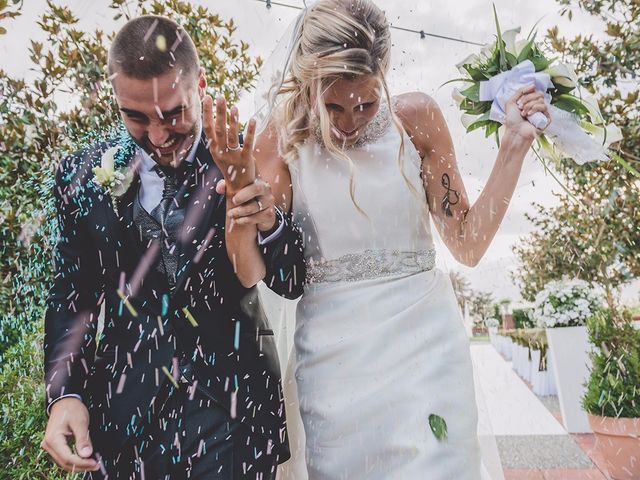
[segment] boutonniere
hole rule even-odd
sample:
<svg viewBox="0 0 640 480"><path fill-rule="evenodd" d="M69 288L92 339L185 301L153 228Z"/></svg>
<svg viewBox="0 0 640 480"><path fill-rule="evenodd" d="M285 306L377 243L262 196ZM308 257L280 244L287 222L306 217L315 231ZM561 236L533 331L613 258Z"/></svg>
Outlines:
<svg viewBox="0 0 640 480"><path fill-rule="evenodd" d="M99 186L103 188L115 199L119 198L127 191L133 180L133 169L126 166L116 167L116 155L120 149L120 146L115 146L108 149L102 154L101 161L101 166L93 168L94 180Z"/></svg>

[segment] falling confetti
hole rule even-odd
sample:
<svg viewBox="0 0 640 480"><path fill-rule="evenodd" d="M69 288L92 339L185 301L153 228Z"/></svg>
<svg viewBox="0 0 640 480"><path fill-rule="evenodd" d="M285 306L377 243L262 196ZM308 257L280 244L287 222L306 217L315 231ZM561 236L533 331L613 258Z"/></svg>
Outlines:
<svg viewBox="0 0 640 480"><path fill-rule="evenodd" d="M160 52L165 52L167 48L166 38L162 35L158 35L156 38L156 46Z"/></svg>

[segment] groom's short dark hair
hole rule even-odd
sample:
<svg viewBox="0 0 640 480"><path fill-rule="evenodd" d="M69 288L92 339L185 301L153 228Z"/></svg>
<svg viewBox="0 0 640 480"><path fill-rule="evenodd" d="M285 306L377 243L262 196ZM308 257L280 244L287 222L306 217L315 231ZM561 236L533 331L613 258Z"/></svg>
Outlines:
<svg viewBox="0 0 640 480"><path fill-rule="evenodd" d="M174 21L165 17L152 15L146 15L129 20L116 35L109 50L108 59L108 70L110 78L120 73L134 78L144 80L163 75L171 71L182 72L183 77L199 72L199 61L196 47L187 32Z"/></svg>

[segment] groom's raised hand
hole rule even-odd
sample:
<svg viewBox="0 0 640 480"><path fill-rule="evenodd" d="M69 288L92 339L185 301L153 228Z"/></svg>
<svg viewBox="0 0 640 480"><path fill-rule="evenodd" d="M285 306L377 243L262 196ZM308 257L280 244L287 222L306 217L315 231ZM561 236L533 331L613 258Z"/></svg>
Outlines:
<svg viewBox="0 0 640 480"><path fill-rule="evenodd" d="M91 441L89 437L89 411L79 398L68 397L56 401L52 406L41 447L50 454L54 461L63 469L74 472L89 471L95 471L99 469L97 461L91 457L93 450ZM77 454L73 452L69 443L70 439L74 441Z"/></svg>

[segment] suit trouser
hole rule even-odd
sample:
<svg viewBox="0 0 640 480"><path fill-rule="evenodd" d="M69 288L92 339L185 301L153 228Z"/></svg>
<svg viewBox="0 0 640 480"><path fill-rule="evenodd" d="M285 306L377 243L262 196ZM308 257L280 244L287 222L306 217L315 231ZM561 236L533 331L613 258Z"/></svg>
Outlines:
<svg viewBox="0 0 640 480"><path fill-rule="evenodd" d="M274 480L277 464L277 456L267 450L267 440L260 436L251 435L246 426L230 418L227 411L216 404L191 385L182 383L166 399L152 423L146 426L145 438L119 456L117 460L102 458L102 471L89 473L85 478L92 480L231 480Z"/></svg>

